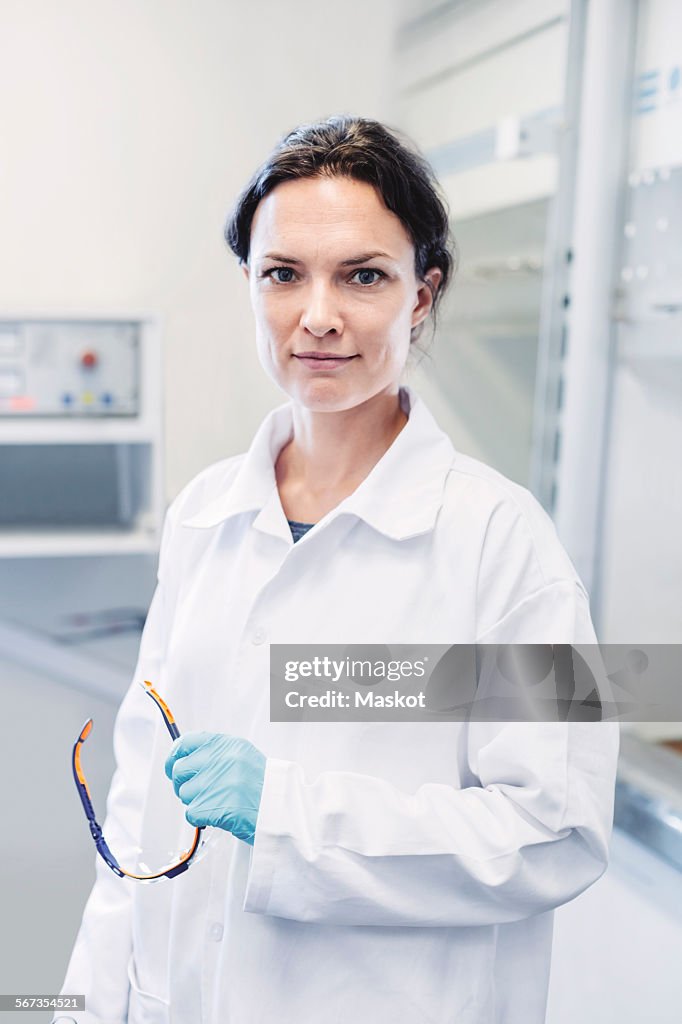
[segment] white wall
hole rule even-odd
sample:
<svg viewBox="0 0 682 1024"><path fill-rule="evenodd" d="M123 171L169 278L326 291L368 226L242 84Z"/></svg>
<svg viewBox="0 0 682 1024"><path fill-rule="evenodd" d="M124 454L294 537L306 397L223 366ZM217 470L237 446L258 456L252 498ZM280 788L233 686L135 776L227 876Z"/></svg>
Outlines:
<svg viewBox="0 0 682 1024"><path fill-rule="evenodd" d="M257 361L246 284L222 238L222 225L232 200L280 135L300 122L343 111L384 118L388 104L388 65L394 27L391 0L348 0L339 6L309 0L242 2L231 0L97 0L2 0L0 14L0 313L156 313L165 323L166 466L168 499L204 465L246 448L265 411L286 398L265 376Z"/></svg>

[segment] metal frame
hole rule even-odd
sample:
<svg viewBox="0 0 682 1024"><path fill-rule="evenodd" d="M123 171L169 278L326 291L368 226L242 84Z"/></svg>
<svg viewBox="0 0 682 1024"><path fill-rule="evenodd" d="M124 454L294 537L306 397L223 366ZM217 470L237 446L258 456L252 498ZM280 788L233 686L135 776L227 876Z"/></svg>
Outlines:
<svg viewBox="0 0 682 1024"><path fill-rule="evenodd" d="M550 514L554 513L556 498L556 472L559 455L559 422L563 391L562 362L565 353L567 330L567 309L570 303L569 281L572 258L571 240L574 199L586 24L587 0L573 0L570 11L564 106L563 129L559 136L557 150L559 169L556 195L550 206L546 236L533 416L533 432L531 450L530 488Z"/></svg>
<svg viewBox="0 0 682 1024"><path fill-rule="evenodd" d="M534 472L542 496L550 485L552 509L558 533L591 597L594 622L599 631L600 583L600 543L603 515L605 467L615 355L615 326L612 307L617 270L619 232L624 206L630 121L631 87L635 56L637 0L606 0L589 4L578 0L586 18L578 146L575 167L575 187L570 284L563 302L564 316L557 312L556 303L548 304L542 373L537 387L544 389L545 415L538 420L539 452ZM540 418L544 392L539 391L537 411ZM559 328L563 339L559 352L557 341ZM548 434L554 438L553 452L548 444Z"/></svg>

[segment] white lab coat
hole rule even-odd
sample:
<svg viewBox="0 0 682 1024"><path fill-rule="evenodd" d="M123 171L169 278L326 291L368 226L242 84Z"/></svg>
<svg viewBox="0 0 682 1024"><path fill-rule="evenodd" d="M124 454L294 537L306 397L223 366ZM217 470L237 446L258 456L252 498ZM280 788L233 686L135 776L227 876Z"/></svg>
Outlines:
<svg viewBox="0 0 682 1024"><path fill-rule="evenodd" d="M119 710L114 737L117 766L108 801L104 833L117 857L162 837L178 801L162 768L171 742L155 706L136 683L149 678L168 701L182 732L203 729L247 737L268 756L254 847L218 830L213 848L181 877L149 886L119 878L97 857L97 875L61 991L86 994L86 1024L424 1024L541 1024L545 1018L554 908L574 898L601 876L607 866L619 737L618 725L599 723L270 723L268 643L595 643L587 595L547 515L528 491L454 448L412 388L401 390L410 420L366 480L294 545L273 476L276 456L293 431L289 403L267 415L247 453L212 464L188 484L167 510L157 585L143 635L134 680Z"/></svg>

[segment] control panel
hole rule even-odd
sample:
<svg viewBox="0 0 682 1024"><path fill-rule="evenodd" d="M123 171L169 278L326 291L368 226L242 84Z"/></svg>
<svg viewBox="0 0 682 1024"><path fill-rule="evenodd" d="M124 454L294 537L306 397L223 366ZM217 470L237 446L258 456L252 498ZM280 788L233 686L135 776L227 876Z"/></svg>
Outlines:
<svg viewBox="0 0 682 1024"><path fill-rule="evenodd" d="M0 417L89 417L136 416L139 412L139 393L140 355L139 324L121 322L37 321L0 322Z"/></svg>

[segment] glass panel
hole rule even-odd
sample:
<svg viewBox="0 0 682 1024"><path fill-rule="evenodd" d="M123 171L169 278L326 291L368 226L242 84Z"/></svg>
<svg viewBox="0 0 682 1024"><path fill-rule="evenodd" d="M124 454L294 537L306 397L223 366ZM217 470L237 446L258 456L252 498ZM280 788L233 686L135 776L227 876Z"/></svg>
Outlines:
<svg viewBox="0 0 682 1024"><path fill-rule="evenodd" d="M421 392L439 390L450 413L443 424L457 448L486 462L525 486L529 480L532 419L542 283L542 265L548 201L539 201L501 209L460 221L454 226L462 265L441 310L438 334L432 353L433 359L420 363L422 379L414 384Z"/></svg>
<svg viewBox="0 0 682 1024"><path fill-rule="evenodd" d="M617 268L614 313L616 341L602 532L602 640L607 643L678 643L682 641L682 550L679 543L679 524L682 520L682 227L682 135L679 130L682 90L679 69L679 41L682 28L682 8L672 0L643 0L639 3L627 180ZM637 726L646 735L680 739L682 724L648 725Z"/></svg>
<svg viewBox="0 0 682 1024"><path fill-rule="evenodd" d="M398 72L400 99L399 125L420 147L434 167L450 206L452 231L459 253L459 269L441 307L437 339L430 353L408 377L459 450L485 462L523 485L529 486L541 304L545 286L543 264L557 187L569 37L568 4L555 2L519 13L505 4L492 0L478 5L449 5L438 20L424 19L417 31L399 35L400 61ZM425 347L431 334L425 332L421 344ZM414 18L420 5L412 4Z"/></svg>

